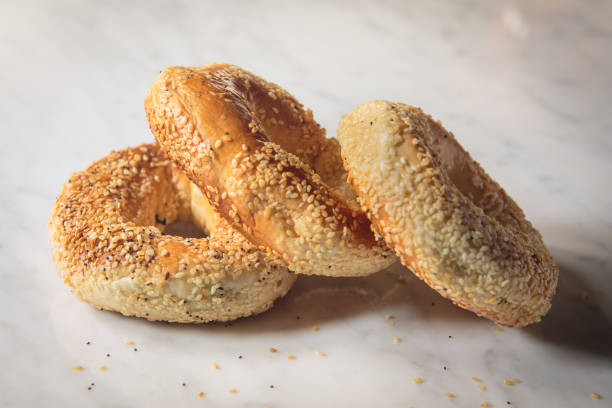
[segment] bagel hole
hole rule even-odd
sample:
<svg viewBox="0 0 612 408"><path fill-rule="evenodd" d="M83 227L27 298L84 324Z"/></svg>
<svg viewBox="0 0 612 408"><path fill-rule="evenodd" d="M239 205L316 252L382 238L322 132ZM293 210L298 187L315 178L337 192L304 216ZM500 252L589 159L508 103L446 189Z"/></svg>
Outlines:
<svg viewBox="0 0 612 408"><path fill-rule="evenodd" d="M185 238L203 238L208 237L208 234L193 223L189 221L181 221L177 220L169 224L162 232L163 235L170 235L179 236Z"/></svg>

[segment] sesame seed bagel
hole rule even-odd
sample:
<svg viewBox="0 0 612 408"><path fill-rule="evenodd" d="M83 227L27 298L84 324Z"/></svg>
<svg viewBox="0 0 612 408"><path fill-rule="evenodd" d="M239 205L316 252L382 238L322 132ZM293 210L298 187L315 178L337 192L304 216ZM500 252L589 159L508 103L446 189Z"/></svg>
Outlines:
<svg viewBox="0 0 612 408"><path fill-rule="evenodd" d="M418 108L398 103L375 101L359 105L341 120L338 131L344 163L351 183L375 227L400 257L402 263L442 295L463 308L468 309L501 325L519 327L538 321L547 313L557 286L558 270L539 233L525 217L521 209L459 144L452 134Z"/></svg>
<svg viewBox="0 0 612 408"><path fill-rule="evenodd" d="M170 67L161 72L149 90L145 100L145 107L151 130L164 151L204 193L211 203L231 224L255 244L264 246L279 254L290 269L298 273L337 276L357 276L371 274L389 265L396 259L384 243L372 232L370 222L360 209L353 191L347 183L337 141L326 138L324 132L300 103L283 89L233 65L217 63L201 67Z"/></svg>
<svg viewBox="0 0 612 408"><path fill-rule="evenodd" d="M269 308L277 298L286 294L295 281L295 276L272 256L256 248L218 216L195 187L160 152L158 146L149 144L114 152L91 165L84 171L73 174L63 188L52 209L49 231L54 260L61 276L78 298L97 307L154 320L192 323L229 320L261 312ZM202 238L188 238L162 234L163 228L176 221L192 221L210 236Z"/></svg>

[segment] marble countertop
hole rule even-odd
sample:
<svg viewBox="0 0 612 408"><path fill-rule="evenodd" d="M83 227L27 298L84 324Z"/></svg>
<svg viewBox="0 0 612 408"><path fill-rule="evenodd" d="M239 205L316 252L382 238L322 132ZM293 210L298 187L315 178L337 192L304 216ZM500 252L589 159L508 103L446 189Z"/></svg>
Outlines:
<svg viewBox="0 0 612 408"><path fill-rule="evenodd" d="M569 0L506 1L250 2L95 2L63 1L3 2L0 6L0 140L0 363L0 407L50 406L125 407L187 406L292 407L477 407L488 401L492 407L612 407L612 121L612 3ZM364 279L299 278L294 290L268 313L226 324L192 326L156 323L100 311L76 300L60 279L51 259L46 227L51 205L69 175L113 150L152 140L143 110L143 96L159 70L168 65L198 65L215 61L231 61L283 86L314 111L315 117L333 136L340 117L365 100L385 99L417 105L441 120L482 165L512 195L540 231L561 269L560 290L543 322L521 329L502 329L447 302L399 265ZM510 378L521 380L511 387L502 382Z"/></svg>

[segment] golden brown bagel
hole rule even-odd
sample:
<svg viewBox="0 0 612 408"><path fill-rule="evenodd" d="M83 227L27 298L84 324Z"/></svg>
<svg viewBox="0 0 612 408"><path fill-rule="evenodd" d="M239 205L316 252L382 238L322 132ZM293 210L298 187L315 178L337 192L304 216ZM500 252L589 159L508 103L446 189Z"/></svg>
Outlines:
<svg viewBox="0 0 612 408"><path fill-rule="evenodd" d="M54 260L61 276L79 299L98 307L153 320L197 323L215 320L224 321L261 312L269 308L275 299L286 294L296 280L286 267L252 245L225 222L217 217L193 185L161 155L156 145L142 145L113 153L89 166L86 170L72 175L53 206L49 228ZM177 220L192 220L211 236L204 238L187 238L161 234L165 226Z"/></svg>
<svg viewBox="0 0 612 408"><path fill-rule="evenodd" d="M338 131L344 162L349 174L349 179L373 223L390 246L394 248L403 263L435 290L458 305L505 326L520 327L538 321L549 309L557 285L558 269L543 242L540 234L525 217L521 209L457 142L452 134L418 108L384 101L372 101L358 106L341 120Z"/></svg>
<svg viewBox="0 0 612 408"><path fill-rule="evenodd" d="M366 216L359 209L342 169L337 142L326 139L324 132L299 102L281 88L235 66L224 64L212 64L204 67L169 67L158 76L146 95L145 106L151 129L162 148L202 191L217 210L252 242L269 248L280 254L290 269L298 273L337 276L354 276L372 274L396 260L382 241L377 239Z"/></svg>

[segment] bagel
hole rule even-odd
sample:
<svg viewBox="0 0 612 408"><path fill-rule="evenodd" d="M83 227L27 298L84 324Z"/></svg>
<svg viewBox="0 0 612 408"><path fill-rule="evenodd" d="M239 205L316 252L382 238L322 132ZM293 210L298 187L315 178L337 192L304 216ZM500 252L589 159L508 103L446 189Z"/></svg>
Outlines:
<svg viewBox="0 0 612 408"><path fill-rule="evenodd" d="M518 328L537 321L548 312L557 286L558 270L539 233L525 217L523 211L459 144L452 134L418 108L398 103L375 101L359 105L341 120L338 130L343 159L351 183L374 226L399 256L402 263L442 295L463 308L468 309L501 325Z"/></svg>
<svg viewBox="0 0 612 408"><path fill-rule="evenodd" d="M170 67L161 72L147 93L145 107L151 129L161 147L202 191L217 210L254 244L269 248L280 255L289 268L297 273L336 276L361 276L373 273L393 263L396 259L381 239L372 232L369 220L360 210L353 191L347 183L336 140L326 139L324 130L315 122L310 111L304 110L301 104L283 89L233 65L217 63L202 67Z"/></svg>
<svg viewBox="0 0 612 408"><path fill-rule="evenodd" d="M49 231L54 260L61 276L78 298L97 307L154 320L193 323L230 320L264 311L292 287L295 278L282 263L254 246L216 215L201 194L160 152L158 146L149 144L114 152L89 166L85 171L73 174L63 188L52 209ZM163 228L177 220L192 221L210 235L203 238L188 238L162 234Z"/></svg>

